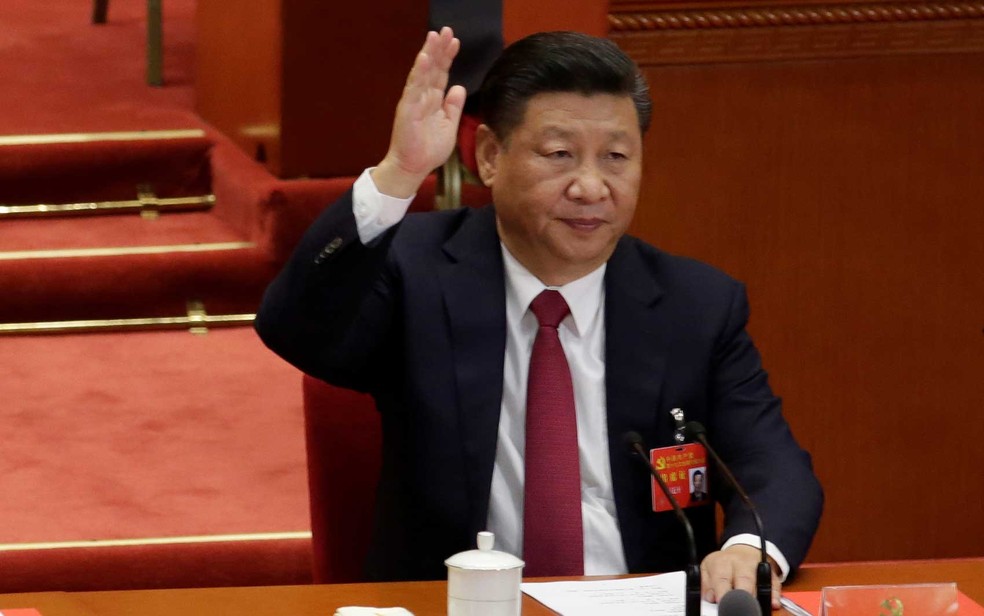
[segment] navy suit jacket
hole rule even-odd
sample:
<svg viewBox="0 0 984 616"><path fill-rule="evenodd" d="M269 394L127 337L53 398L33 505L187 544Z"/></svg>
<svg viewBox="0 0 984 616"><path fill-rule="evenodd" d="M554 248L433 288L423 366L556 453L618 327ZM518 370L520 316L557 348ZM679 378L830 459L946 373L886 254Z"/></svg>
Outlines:
<svg viewBox="0 0 984 616"><path fill-rule="evenodd" d="M350 193L324 212L307 232L288 264L268 289L255 324L267 346L304 371L331 383L372 393L382 415L384 460L378 492L374 538L366 569L371 579L434 579L446 576L443 561L453 553L474 547L475 536L486 524L502 392L506 332L504 272L493 207L411 215L368 247L358 241ZM770 389L757 352L744 327L749 313L743 285L707 265L667 254L628 235L618 242L605 275L606 379L608 441L618 521L627 564L632 573L681 569L688 559L684 534L672 512L652 513L649 479L645 468L627 454L621 436L630 429L639 432L650 447L673 445L674 426L669 410L676 407L706 426L709 437L760 509L768 539L776 543L795 569L805 556L819 520L823 497L808 456L793 438ZM711 469L711 492L726 513L722 541L736 533L756 532L751 518L734 496L716 479ZM702 556L718 547L713 506L688 508Z"/></svg>

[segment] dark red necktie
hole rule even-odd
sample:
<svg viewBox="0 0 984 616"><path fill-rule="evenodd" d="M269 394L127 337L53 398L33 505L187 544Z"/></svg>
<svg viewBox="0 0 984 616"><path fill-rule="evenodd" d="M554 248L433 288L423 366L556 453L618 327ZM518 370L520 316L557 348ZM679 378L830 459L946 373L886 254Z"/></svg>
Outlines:
<svg viewBox="0 0 984 616"><path fill-rule="evenodd" d="M570 310L559 291L545 290L532 301L531 309L540 324L533 344L528 379L525 457L524 504L524 576L583 576L583 532L581 510L580 475L574 395L570 371L559 337L557 327Z"/></svg>

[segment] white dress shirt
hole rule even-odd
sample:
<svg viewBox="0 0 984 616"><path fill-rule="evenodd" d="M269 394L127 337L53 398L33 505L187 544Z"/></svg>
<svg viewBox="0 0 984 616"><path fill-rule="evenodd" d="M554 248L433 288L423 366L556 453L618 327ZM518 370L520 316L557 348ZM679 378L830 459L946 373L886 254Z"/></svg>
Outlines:
<svg viewBox="0 0 984 616"><path fill-rule="evenodd" d="M504 363L503 391L487 526L496 535L496 549L522 557L526 393L528 368L538 322L528 308L533 299L546 287L559 290L572 311L560 324L558 331L571 372L575 399L581 479L585 575L623 574L627 571L617 519L608 451L605 386L604 265L583 277L560 287L547 287L514 258L500 242L505 270L507 334ZM367 245L404 217L412 200L389 197L378 191L367 168L353 186L353 209L360 240ZM776 546L767 541L767 551L779 566L783 581L789 570L788 563ZM743 534L731 538L722 549L735 544L760 545L757 535Z"/></svg>
<svg viewBox="0 0 984 616"><path fill-rule="evenodd" d="M584 539L584 571L586 575L617 574L627 571L617 520L607 443L604 346L604 265L584 277L560 287L547 287L524 267L502 246L505 270L507 331L504 364L503 393L489 509L489 529L494 532L500 549L521 556L523 541L524 454L527 380L532 348L538 327L537 320L529 309L531 301L546 288L553 288L561 293L572 312L558 326L558 332L571 373L574 393L581 479L581 504Z"/></svg>

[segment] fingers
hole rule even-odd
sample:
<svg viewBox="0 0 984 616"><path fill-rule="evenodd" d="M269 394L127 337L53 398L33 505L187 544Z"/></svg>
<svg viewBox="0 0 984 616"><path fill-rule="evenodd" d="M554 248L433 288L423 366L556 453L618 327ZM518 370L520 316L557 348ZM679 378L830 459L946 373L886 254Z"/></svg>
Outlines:
<svg viewBox="0 0 984 616"><path fill-rule="evenodd" d="M440 46L434 51L433 58L434 66L432 86L443 91L448 85L449 72L455 57L460 49L460 40L454 37L450 28L446 27L442 29L439 40Z"/></svg>
<svg viewBox="0 0 984 616"><path fill-rule="evenodd" d="M725 593L733 589L741 589L756 596L756 571L760 557L758 550L747 546L735 545L724 551L713 552L706 557L701 565L702 595L706 601L719 602ZM778 609L781 583L774 571L771 578L772 586L772 604L774 609Z"/></svg>
<svg viewBox="0 0 984 616"><path fill-rule="evenodd" d="M405 112L415 117L422 117L443 109L451 117L458 104L458 93L445 95L451 65L460 48L460 41L454 37L451 28L445 27L439 32L429 32L422 48L416 57L406 82L401 102Z"/></svg>
<svg viewBox="0 0 984 616"><path fill-rule="evenodd" d="M445 26L439 33L432 31L427 34L424 44L416 58L407 80L407 88L434 88L443 91L447 86L449 72L454 59L460 49L460 40L454 37L451 28Z"/></svg>
<svg viewBox="0 0 984 616"><path fill-rule="evenodd" d="M425 43L425 47L417 54L413 65L408 75L404 91L404 96L419 96L429 85L431 69L433 64L433 60L426 50L427 46ZM428 37L434 34L429 33Z"/></svg>
<svg viewBox="0 0 984 616"><path fill-rule="evenodd" d="M403 93L395 111L389 146L386 155L373 173L373 179L381 191L392 196L412 194L431 171L445 162L455 146L458 127L463 110L466 92L461 86L454 86L445 92L449 79L449 71L461 44L450 28L445 27L438 32L429 32L407 77Z"/></svg>
<svg viewBox="0 0 984 616"><path fill-rule="evenodd" d="M444 110L450 122L457 126L462 115L466 97L466 91L464 87L459 85L455 85L450 88L444 100Z"/></svg>
<svg viewBox="0 0 984 616"><path fill-rule="evenodd" d="M732 560L727 559L708 570L708 577L707 584L710 592L706 590L702 593L707 601L718 602L728 592L734 589L741 589L755 596L755 588L754 575L750 576L744 574L740 568L736 567Z"/></svg>

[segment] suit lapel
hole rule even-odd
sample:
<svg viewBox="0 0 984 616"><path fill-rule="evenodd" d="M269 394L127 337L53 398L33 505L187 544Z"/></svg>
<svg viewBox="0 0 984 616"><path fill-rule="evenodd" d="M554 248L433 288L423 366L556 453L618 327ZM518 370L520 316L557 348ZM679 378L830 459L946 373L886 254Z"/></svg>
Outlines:
<svg viewBox="0 0 984 616"><path fill-rule="evenodd" d="M493 208L487 207L467 217L459 230L443 247L449 261L438 271L449 325L458 394L462 445L465 458L469 493L468 502L472 504L470 526L473 533L485 528L496 447L499 416L501 406L506 329L504 273Z"/></svg>
<svg viewBox="0 0 984 616"><path fill-rule="evenodd" d="M625 430L634 430L652 438L656 427L655 418L665 364L665 328L659 319L658 304L662 291L655 279L652 264L645 263L637 250L623 239L610 260L606 273L606 396L608 408L608 425L613 437L620 439Z"/></svg>
<svg viewBox="0 0 984 616"><path fill-rule="evenodd" d="M645 260L630 238L622 238L609 262L606 274L606 389L609 450L616 506L626 558L630 568L640 560L643 543L638 518L647 511L648 477L644 468L628 454L622 437L628 430L639 432L650 447L666 443L672 432L670 419L659 406L667 352L665 323L660 322L659 302L662 292L656 280L655 262Z"/></svg>

